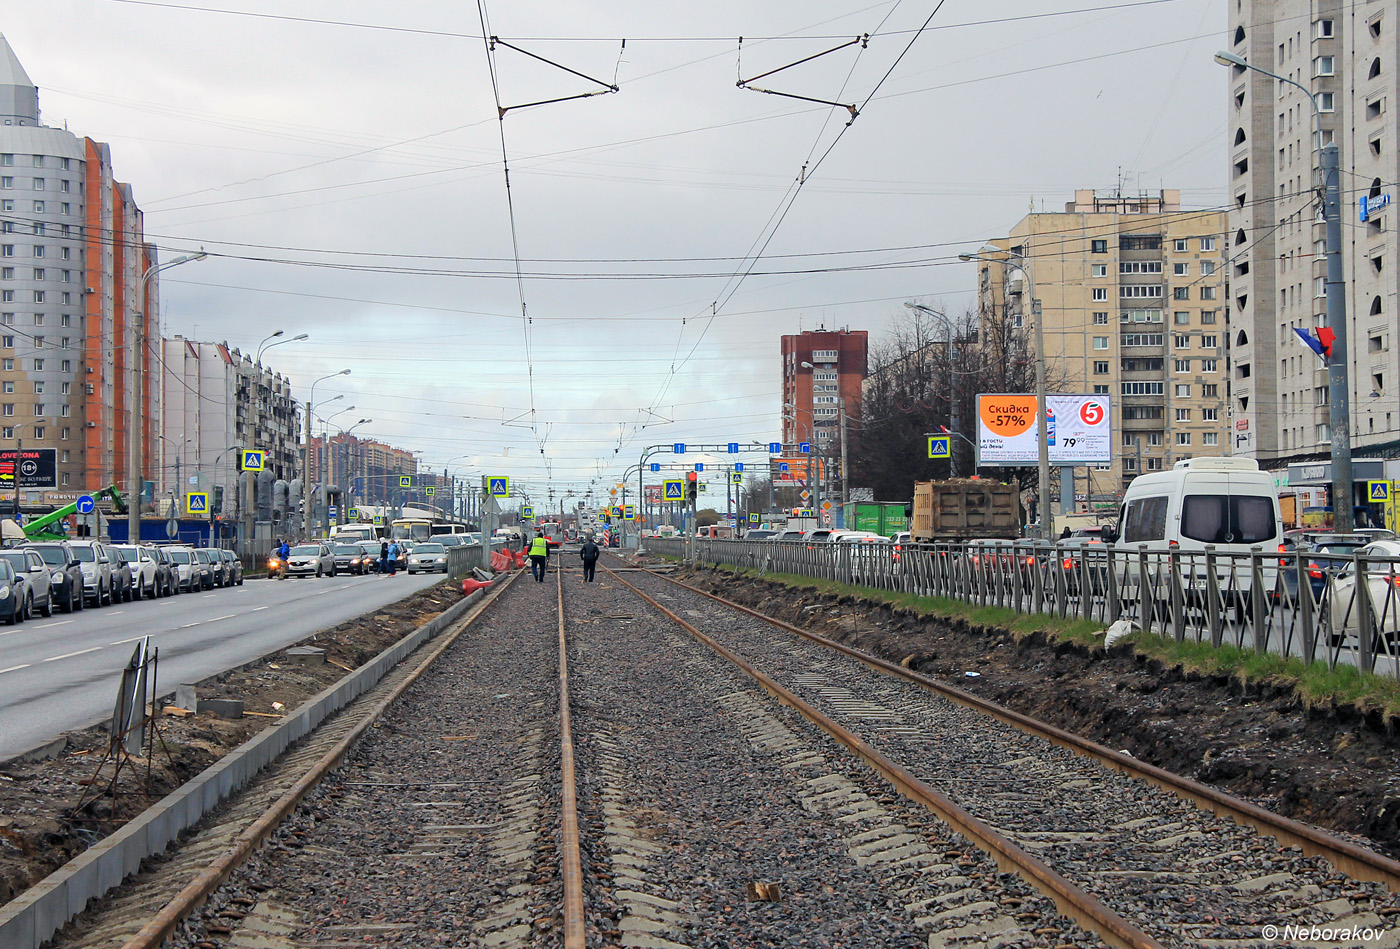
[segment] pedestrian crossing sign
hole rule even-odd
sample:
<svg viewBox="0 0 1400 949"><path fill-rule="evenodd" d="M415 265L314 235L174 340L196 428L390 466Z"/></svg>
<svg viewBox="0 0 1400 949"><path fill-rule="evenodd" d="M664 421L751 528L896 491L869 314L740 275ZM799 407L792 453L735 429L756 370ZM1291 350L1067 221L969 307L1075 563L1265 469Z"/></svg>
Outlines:
<svg viewBox="0 0 1400 949"><path fill-rule="evenodd" d="M399 479L399 487L406 489L412 487L412 476L401 475Z"/></svg>
<svg viewBox="0 0 1400 949"><path fill-rule="evenodd" d="M520 516L525 519L533 518L534 515L532 506L526 505L521 507Z"/></svg>
<svg viewBox="0 0 1400 949"><path fill-rule="evenodd" d="M264 452L260 450L245 450L241 452L242 468L243 471L260 471L264 470Z"/></svg>
<svg viewBox="0 0 1400 949"><path fill-rule="evenodd" d="M510 480L508 476L493 476L488 479L488 492L491 497L502 498L507 498L510 496L509 491L509 484Z"/></svg>
<svg viewBox="0 0 1400 949"><path fill-rule="evenodd" d="M685 495L684 488L684 482L680 480L667 480L663 482L664 488L663 499L667 501L679 501L684 500Z"/></svg>
<svg viewBox="0 0 1400 949"><path fill-rule="evenodd" d="M730 473L730 481L734 484L742 484L744 479L743 472L735 471Z"/></svg>
<svg viewBox="0 0 1400 949"><path fill-rule="evenodd" d="M1367 482L1368 488L1368 497L1370 502L1388 502L1391 498L1391 481L1382 481L1372 480Z"/></svg>
<svg viewBox="0 0 1400 949"><path fill-rule="evenodd" d="M191 492L186 494L186 504L187 512L191 515L204 515L208 513L208 494L205 492Z"/></svg>
<svg viewBox="0 0 1400 949"><path fill-rule="evenodd" d="M436 490L435 486L426 486L424 489L425 494L427 497L431 497L435 496Z"/></svg>
<svg viewBox="0 0 1400 949"><path fill-rule="evenodd" d="M384 526L384 515L373 515L373 524L376 526Z"/></svg>
<svg viewBox="0 0 1400 949"><path fill-rule="evenodd" d="M753 512L748 515L748 519L750 523L754 524L758 524L760 521L760 514L756 512Z"/></svg>
<svg viewBox="0 0 1400 949"><path fill-rule="evenodd" d="M928 457L931 459L946 458L950 458L951 453L950 448L950 438L947 436L928 436Z"/></svg>
<svg viewBox="0 0 1400 949"><path fill-rule="evenodd" d="M348 508L347 517L349 521L359 521L359 513L358 508Z"/></svg>

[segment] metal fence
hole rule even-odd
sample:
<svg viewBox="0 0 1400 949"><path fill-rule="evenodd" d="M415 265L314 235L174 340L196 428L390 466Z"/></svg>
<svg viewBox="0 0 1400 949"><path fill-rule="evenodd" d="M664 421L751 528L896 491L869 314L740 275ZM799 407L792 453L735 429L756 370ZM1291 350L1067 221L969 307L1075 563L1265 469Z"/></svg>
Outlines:
<svg viewBox="0 0 1400 949"><path fill-rule="evenodd" d="M1209 546L1198 552L1069 542L989 542L962 544L825 543L693 539L691 554L695 562L725 564L770 573L790 574L929 597L945 597L971 604L1091 621L1106 626L1125 619L1135 628L1179 640L1230 646L1355 667L1400 678L1400 558L1255 549L1245 554L1220 552ZM686 538L646 538L647 550L672 557L687 557Z"/></svg>

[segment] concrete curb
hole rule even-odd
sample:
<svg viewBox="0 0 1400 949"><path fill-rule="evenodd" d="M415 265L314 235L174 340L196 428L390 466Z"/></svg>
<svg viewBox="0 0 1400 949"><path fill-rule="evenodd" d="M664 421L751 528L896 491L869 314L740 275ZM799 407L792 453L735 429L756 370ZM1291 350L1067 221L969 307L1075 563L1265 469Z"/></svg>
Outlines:
<svg viewBox="0 0 1400 949"><path fill-rule="evenodd" d="M169 843L242 786L296 740L308 734L327 717L376 685L391 668L452 624L486 594L480 590L457 603L286 716L283 722L253 737L115 832L72 860L0 909L0 949L36 949L85 908L87 902L114 888L146 858L163 851Z"/></svg>

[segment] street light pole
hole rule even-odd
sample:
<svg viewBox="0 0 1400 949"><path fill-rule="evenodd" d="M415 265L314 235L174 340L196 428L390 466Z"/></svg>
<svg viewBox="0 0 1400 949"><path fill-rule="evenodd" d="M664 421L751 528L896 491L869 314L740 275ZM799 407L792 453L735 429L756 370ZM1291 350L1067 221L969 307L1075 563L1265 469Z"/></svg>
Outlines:
<svg viewBox="0 0 1400 949"><path fill-rule="evenodd" d="M1315 119L1315 148L1319 155L1319 168L1322 179L1327 269L1327 325L1333 336L1328 367L1329 389L1329 420L1332 466L1331 490L1333 511L1333 530L1350 533L1354 526L1354 485L1352 468L1348 334L1346 314L1346 296L1341 249L1341 231L1339 150L1335 141L1324 145L1322 139L1322 113L1314 94L1301 83L1253 65L1236 54L1220 50L1213 58L1222 65L1248 69L1299 89L1311 102Z"/></svg>
<svg viewBox="0 0 1400 949"><path fill-rule="evenodd" d="M957 403L954 354L954 342L955 332L951 321L943 314L925 305L906 301L904 306L929 316L935 317L943 323L947 332L947 356L949 364L948 380L949 428L955 432L959 429L959 408ZM949 460L949 478L957 478L957 466L956 453L950 449Z"/></svg>
<svg viewBox="0 0 1400 949"><path fill-rule="evenodd" d="M303 509L307 508L310 500L309 464L310 460L310 444L312 436L312 419L314 408L314 390L317 383L342 375L349 375L352 371L347 368L340 371L326 375L315 380L311 384L306 405L305 442L303 449L302 472L302 487ZM309 529L309 517L303 516L302 521L303 529Z"/></svg>
<svg viewBox="0 0 1400 949"><path fill-rule="evenodd" d="M140 502L144 487L144 474L142 437L145 419L142 402L142 368L145 350L144 335L145 313L149 281L158 273L186 263L205 260L208 254L201 250L195 254L183 255L163 264L153 264L145 270L139 283L138 301L134 321L133 345L129 351L131 403L128 443L129 452L128 465L128 543L135 544L140 543Z"/></svg>

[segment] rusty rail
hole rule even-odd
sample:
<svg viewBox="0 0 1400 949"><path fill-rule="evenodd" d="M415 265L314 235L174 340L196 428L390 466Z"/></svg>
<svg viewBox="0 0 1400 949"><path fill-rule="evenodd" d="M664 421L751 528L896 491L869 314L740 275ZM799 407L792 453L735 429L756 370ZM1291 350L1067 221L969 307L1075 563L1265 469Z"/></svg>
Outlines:
<svg viewBox="0 0 1400 949"><path fill-rule="evenodd" d="M574 750L571 731L563 588L562 563L557 571L558 585L559 719L561 758L561 834L559 844L563 890L564 949L586 949L586 936L582 866L578 814L578 805Z"/></svg>

